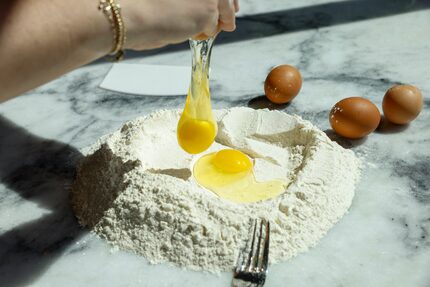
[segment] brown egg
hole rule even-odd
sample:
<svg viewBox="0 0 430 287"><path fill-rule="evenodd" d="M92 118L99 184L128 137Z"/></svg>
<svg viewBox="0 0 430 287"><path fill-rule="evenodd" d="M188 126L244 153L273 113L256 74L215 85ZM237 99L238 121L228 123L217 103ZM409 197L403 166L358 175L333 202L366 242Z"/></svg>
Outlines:
<svg viewBox="0 0 430 287"><path fill-rule="evenodd" d="M386 93L383 99L382 107L385 117L391 122L397 124L406 124L410 122L416 118L422 110L423 104L423 97L419 89L411 85L398 85L390 88Z"/></svg>
<svg viewBox="0 0 430 287"><path fill-rule="evenodd" d="M350 97L342 100L335 104L330 113L329 118L331 126L337 134L347 138L354 139L361 138L371 133L378 127L381 117L378 108L370 101L364 98L358 97Z"/></svg>
<svg viewBox="0 0 430 287"><path fill-rule="evenodd" d="M301 88L302 82L301 76L299 71L295 67L288 65L280 65L271 70L266 79L264 87L266 97L273 103L282 104L290 102L299 92Z"/></svg>

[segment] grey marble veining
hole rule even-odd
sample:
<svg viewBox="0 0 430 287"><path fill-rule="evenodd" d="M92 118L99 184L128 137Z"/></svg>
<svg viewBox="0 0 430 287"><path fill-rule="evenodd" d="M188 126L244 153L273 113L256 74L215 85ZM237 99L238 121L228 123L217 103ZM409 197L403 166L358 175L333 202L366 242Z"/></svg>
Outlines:
<svg viewBox="0 0 430 287"><path fill-rule="evenodd" d="M267 286L397 286L430 287L430 37L430 1L325 1L243 0L237 32L231 34L223 33L217 40L213 51L211 84L214 108L238 106L278 109L299 115L311 121L344 147L351 149L364 161L363 174L350 211L321 241L317 247L287 262L271 266ZM73 179L75 163L82 157L79 149L89 145L102 135L117 129L126 121L162 108L182 108L185 97L156 98L113 93L96 88L112 65L101 60L77 70L18 98L0 105L0 287L27 286L229 286L231 274L216 275L182 270L165 264L150 266L140 257L123 251L114 251L101 240L79 227L69 207L67 189ZM422 90L425 99L424 108L418 119L409 125L401 127L384 123L378 131L364 139L353 141L340 138L329 129L328 113L333 104L345 97L357 95L367 97L380 107L385 90L395 83L412 83ZM303 87L299 96L289 105L273 106L263 98L263 82L270 68L281 63L296 65L303 74ZM189 50L185 44L143 53L130 52L126 62L188 65L190 60Z"/></svg>

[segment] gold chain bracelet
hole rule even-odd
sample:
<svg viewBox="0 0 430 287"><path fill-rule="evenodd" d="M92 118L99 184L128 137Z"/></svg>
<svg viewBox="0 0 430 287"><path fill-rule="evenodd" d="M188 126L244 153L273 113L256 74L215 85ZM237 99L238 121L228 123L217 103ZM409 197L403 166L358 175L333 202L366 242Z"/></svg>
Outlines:
<svg viewBox="0 0 430 287"><path fill-rule="evenodd" d="M100 0L99 5L99 10L102 10L109 20L111 24L113 33L113 45L112 49L109 54L114 60L118 61L124 58L124 46L126 39L126 31L124 23L122 18L120 5L113 0Z"/></svg>

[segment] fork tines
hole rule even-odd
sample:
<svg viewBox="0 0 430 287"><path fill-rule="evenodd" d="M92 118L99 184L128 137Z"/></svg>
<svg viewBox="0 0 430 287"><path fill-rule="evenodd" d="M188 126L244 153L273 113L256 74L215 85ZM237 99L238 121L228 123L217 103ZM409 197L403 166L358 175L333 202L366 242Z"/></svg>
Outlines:
<svg viewBox="0 0 430 287"><path fill-rule="evenodd" d="M234 274L234 278L247 282L257 284L261 287L264 283L268 269L269 248L270 234L270 223L264 219L256 219L251 223L250 232L251 235L246 244L244 249L240 252Z"/></svg>

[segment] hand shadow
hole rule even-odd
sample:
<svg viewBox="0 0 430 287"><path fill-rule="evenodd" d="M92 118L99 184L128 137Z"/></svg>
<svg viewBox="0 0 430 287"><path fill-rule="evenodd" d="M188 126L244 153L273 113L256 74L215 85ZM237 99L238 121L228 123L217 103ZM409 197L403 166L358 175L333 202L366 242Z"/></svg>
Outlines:
<svg viewBox="0 0 430 287"><path fill-rule="evenodd" d="M66 248L84 234L73 214L68 199L68 189L74 178L76 164L82 157L81 153L69 145L59 142L38 137L0 116L0 181L6 191L1 191L0 196L2 205L7 205L7 192L16 192L21 198L34 202L43 209L48 209L49 213L37 219L16 226L0 234L0 285L4 287L13 287L31 284L58 259ZM11 201L8 208L21 205L22 201Z"/></svg>

